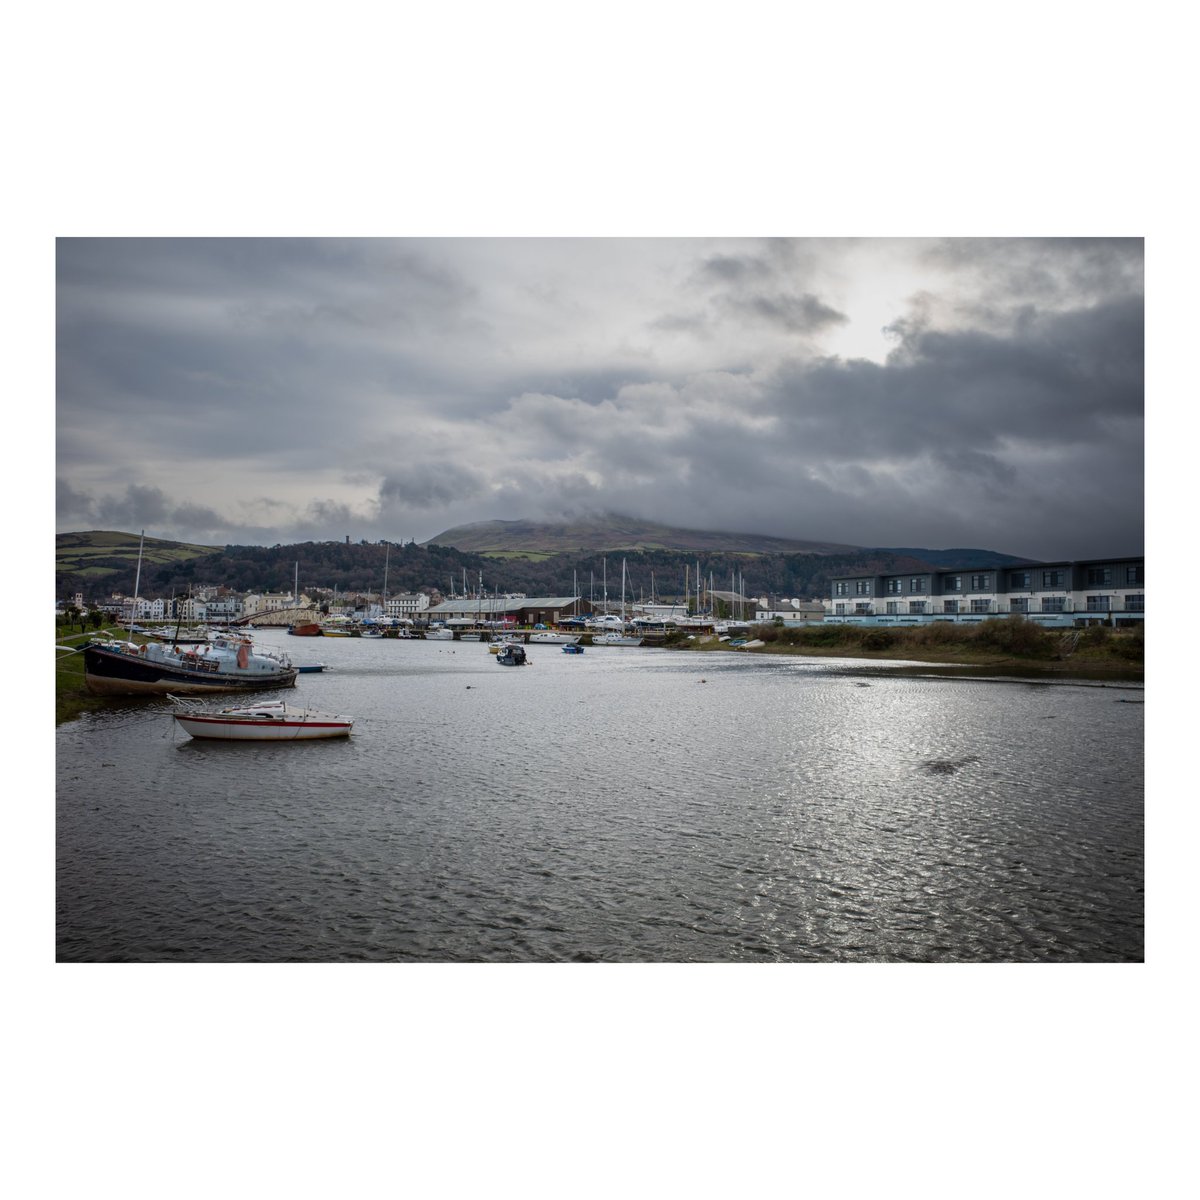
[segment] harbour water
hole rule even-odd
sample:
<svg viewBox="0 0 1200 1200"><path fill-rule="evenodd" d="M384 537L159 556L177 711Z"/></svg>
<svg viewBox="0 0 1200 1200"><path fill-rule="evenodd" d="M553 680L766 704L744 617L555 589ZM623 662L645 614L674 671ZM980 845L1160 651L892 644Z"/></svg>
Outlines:
<svg viewBox="0 0 1200 1200"><path fill-rule="evenodd" d="M194 742L175 729L166 700L117 701L57 730L57 944L59 961L343 962L1140 962L1143 952L1143 692L1136 686L940 678L878 664L611 647L571 656L552 645L529 647L530 667L503 668L481 643L302 639L261 631L256 642L333 669L301 676L288 701L357 717L351 739L291 745Z"/></svg>

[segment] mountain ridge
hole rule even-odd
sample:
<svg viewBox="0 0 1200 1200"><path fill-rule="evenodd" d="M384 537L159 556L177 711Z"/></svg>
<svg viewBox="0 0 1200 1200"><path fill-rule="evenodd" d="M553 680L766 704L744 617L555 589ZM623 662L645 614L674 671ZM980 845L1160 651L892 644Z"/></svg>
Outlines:
<svg viewBox="0 0 1200 1200"><path fill-rule="evenodd" d="M653 550L769 554L844 554L858 552L862 547L835 542L785 538L739 532L685 529L613 513L563 522L539 522L526 519L476 522L453 527L427 540L423 545L441 545L472 553L517 553L524 551L540 554L585 551L601 552Z"/></svg>

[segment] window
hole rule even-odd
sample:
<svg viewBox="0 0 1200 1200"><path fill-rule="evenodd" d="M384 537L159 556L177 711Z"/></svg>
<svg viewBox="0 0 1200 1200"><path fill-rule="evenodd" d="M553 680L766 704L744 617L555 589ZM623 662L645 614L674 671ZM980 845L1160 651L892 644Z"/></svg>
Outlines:
<svg viewBox="0 0 1200 1200"><path fill-rule="evenodd" d="M903 589L903 581L897 578L887 580L886 587L888 594L901 594Z"/></svg>
<svg viewBox="0 0 1200 1200"><path fill-rule="evenodd" d="M1062 588L1064 585L1064 572L1058 570L1042 572L1042 588Z"/></svg>
<svg viewBox="0 0 1200 1200"><path fill-rule="evenodd" d="M991 578L990 574L974 574L970 576L970 587L972 591L991 591Z"/></svg>
<svg viewBox="0 0 1200 1200"><path fill-rule="evenodd" d="M845 581L839 581L834 584L834 596L844 596L848 594L848 583Z"/></svg>
<svg viewBox="0 0 1200 1200"><path fill-rule="evenodd" d="M845 603L835 603L835 615L845 615L847 606Z"/></svg>
<svg viewBox="0 0 1200 1200"><path fill-rule="evenodd" d="M1126 584L1138 585L1142 582L1140 565L1131 565L1126 567L1125 572L1125 580Z"/></svg>
<svg viewBox="0 0 1200 1200"><path fill-rule="evenodd" d="M1140 594L1130 594L1125 597L1125 610L1140 612L1144 611L1144 595Z"/></svg>
<svg viewBox="0 0 1200 1200"><path fill-rule="evenodd" d="M860 602L855 604L855 613L861 615L869 615L872 611L870 603Z"/></svg>
<svg viewBox="0 0 1200 1200"><path fill-rule="evenodd" d="M943 582L944 590L948 592L962 592L962 575L956 575L954 576L948 576L944 577Z"/></svg>
<svg viewBox="0 0 1200 1200"><path fill-rule="evenodd" d="M926 579L922 577L914 577L910 579L910 592L915 593L924 593L926 589Z"/></svg>
<svg viewBox="0 0 1200 1200"><path fill-rule="evenodd" d="M856 581L855 590L857 595L871 595L871 586L870 581L865 580Z"/></svg>
<svg viewBox="0 0 1200 1200"><path fill-rule="evenodd" d="M926 606L924 601L909 601L909 610L910 614L924 614Z"/></svg>
<svg viewBox="0 0 1200 1200"><path fill-rule="evenodd" d="M1019 613L1026 613L1029 609L1029 602L1027 597L1014 597L1010 599L1010 612Z"/></svg>
<svg viewBox="0 0 1200 1200"><path fill-rule="evenodd" d="M1064 611L1065 601L1065 597L1059 596L1057 597L1043 597L1041 603L1041 611L1044 613L1060 613Z"/></svg>
<svg viewBox="0 0 1200 1200"><path fill-rule="evenodd" d="M1091 567L1087 569L1087 574L1086 578L1088 587L1110 586L1112 582L1112 571L1110 567Z"/></svg>
<svg viewBox="0 0 1200 1200"><path fill-rule="evenodd" d="M1031 572L1013 572L1010 574L1009 585L1011 589L1029 589L1031 586Z"/></svg>
<svg viewBox="0 0 1200 1200"><path fill-rule="evenodd" d="M1094 596L1090 594L1087 598L1087 612L1108 612L1110 608L1110 598L1106 595Z"/></svg>
<svg viewBox="0 0 1200 1200"><path fill-rule="evenodd" d="M959 612L959 601L956 599L948 599L944 601L943 608L944 613L955 614Z"/></svg>
<svg viewBox="0 0 1200 1200"><path fill-rule="evenodd" d="M971 613L989 613L991 608L991 602L986 599L980 599L976 598L971 600Z"/></svg>
<svg viewBox="0 0 1200 1200"><path fill-rule="evenodd" d="M897 601L886 601L886 612L890 615L896 615L899 611L899 605Z"/></svg>

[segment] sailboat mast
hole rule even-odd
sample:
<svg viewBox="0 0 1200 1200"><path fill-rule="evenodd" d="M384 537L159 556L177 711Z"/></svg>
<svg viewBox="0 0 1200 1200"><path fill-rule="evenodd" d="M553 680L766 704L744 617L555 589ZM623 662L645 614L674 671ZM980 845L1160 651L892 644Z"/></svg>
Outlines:
<svg viewBox="0 0 1200 1200"><path fill-rule="evenodd" d="M144 544L144 529L142 529L139 547L139 552L137 568L135 578L135 591L130 618L130 634L132 635L133 630L136 619L140 585L140 577L142 565Z"/></svg>

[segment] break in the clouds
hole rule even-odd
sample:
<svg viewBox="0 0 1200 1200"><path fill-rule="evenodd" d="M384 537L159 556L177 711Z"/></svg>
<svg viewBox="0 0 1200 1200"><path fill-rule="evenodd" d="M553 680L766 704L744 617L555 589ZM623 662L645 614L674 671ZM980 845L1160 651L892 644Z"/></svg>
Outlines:
<svg viewBox="0 0 1200 1200"><path fill-rule="evenodd" d="M1143 302L1141 241L1077 239L680 239L178 240L62 239L58 249L58 529L117 528L200 542L274 542L341 537L424 540L459 522L615 512L686 526L866 545L977 546L1048 559L1138 553L1143 545Z"/></svg>

